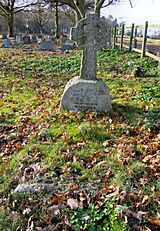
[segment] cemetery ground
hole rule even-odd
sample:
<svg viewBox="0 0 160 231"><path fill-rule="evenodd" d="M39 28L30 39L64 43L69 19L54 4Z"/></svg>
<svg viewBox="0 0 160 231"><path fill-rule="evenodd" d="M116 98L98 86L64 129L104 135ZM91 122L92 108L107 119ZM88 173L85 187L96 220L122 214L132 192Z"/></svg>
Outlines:
<svg viewBox="0 0 160 231"><path fill-rule="evenodd" d="M79 51L72 51L68 54L62 54L58 52L45 52L35 51L25 52L19 49L0 49L0 92L1 96L0 107L0 144L1 148L0 165L0 230L99 230L116 230L158 230L160 226L159 201L159 195L160 185L158 167L159 167L160 139L160 72L155 61L145 58L141 60L138 54L110 49L106 51L98 52L98 76L104 80L109 87L112 100L113 111L104 113L82 112L76 113L64 111L59 111L60 100L65 86L69 79L79 74L81 55ZM35 184L32 192L15 192L15 188L21 184Z"/></svg>

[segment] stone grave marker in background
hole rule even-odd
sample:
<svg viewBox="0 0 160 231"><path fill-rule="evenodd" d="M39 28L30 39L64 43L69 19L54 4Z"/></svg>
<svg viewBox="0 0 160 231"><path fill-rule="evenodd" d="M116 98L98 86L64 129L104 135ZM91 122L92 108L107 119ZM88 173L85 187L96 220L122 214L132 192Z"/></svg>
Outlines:
<svg viewBox="0 0 160 231"><path fill-rule="evenodd" d="M23 38L22 38L24 43L26 44L30 44L31 42L30 36L29 35L27 31L23 36Z"/></svg>
<svg viewBox="0 0 160 231"><path fill-rule="evenodd" d="M47 40L49 41L43 40L40 44L40 50L47 51L53 51L54 49L54 45L53 41Z"/></svg>
<svg viewBox="0 0 160 231"><path fill-rule="evenodd" d="M65 42L65 41L69 39L67 35L65 34L64 33L61 37L60 41L61 47Z"/></svg>
<svg viewBox="0 0 160 231"><path fill-rule="evenodd" d="M5 40L4 38L4 41L1 47L2 48L9 48L14 47L14 46L10 40L11 39L6 38Z"/></svg>
<svg viewBox="0 0 160 231"><path fill-rule="evenodd" d="M16 44L21 44L22 37L18 34L17 33L15 40L16 40Z"/></svg>
<svg viewBox="0 0 160 231"><path fill-rule="evenodd" d="M2 39L7 39L7 32L2 32Z"/></svg>
<svg viewBox="0 0 160 231"><path fill-rule="evenodd" d="M63 34L60 40L60 44L61 46L60 50L63 52L67 50L68 50L69 47L65 45L65 43L68 39L68 36L65 34Z"/></svg>
<svg viewBox="0 0 160 231"><path fill-rule="evenodd" d="M69 53L69 50L75 48L76 47L75 42L69 39L65 40L66 41L62 44L61 48L61 51L64 52L68 51Z"/></svg>
<svg viewBox="0 0 160 231"><path fill-rule="evenodd" d="M37 38L38 45L39 44L44 40L41 38Z"/></svg>
<svg viewBox="0 0 160 231"><path fill-rule="evenodd" d="M69 81L65 88L61 101L60 105L60 109L65 109L71 111L108 111L112 109L111 102L108 89L104 81L97 78L97 50L103 46L106 35L105 25L101 19L99 18L97 14L88 14L87 17L79 21L76 28L72 28L71 35L71 39L77 42L78 47L82 49L83 51L81 65L81 71L80 76L74 78Z"/></svg>
<svg viewBox="0 0 160 231"><path fill-rule="evenodd" d="M36 41L37 43L37 35L35 34L33 34L31 38L31 41L35 43Z"/></svg>
<svg viewBox="0 0 160 231"><path fill-rule="evenodd" d="M44 36L41 34L40 33L37 37L37 41L39 45L44 39Z"/></svg>

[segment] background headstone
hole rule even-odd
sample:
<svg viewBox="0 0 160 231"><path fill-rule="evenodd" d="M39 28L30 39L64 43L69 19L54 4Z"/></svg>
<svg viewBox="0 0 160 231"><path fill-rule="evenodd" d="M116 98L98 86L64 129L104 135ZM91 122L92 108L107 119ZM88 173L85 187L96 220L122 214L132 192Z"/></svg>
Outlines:
<svg viewBox="0 0 160 231"><path fill-rule="evenodd" d="M37 39L38 44L39 44L44 40L44 36L42 34L38 34Z"/></svg>
<svg viewBox="0 0 160 231"><path fill-rule="evenodd" d="M33 34L31 38L32 43L33 42L37 42L37 35L35 34Z"/></svg>
<svg viewBox="0 0 160 231"><path fill-rule="evenodd" d="M2 39L6 39L7 37L7 32L2 32Z"/></svg>
<svg viewBox="0 0 160 231"><path fill-rule="evenodd" d="M67 39L68 41L68 36L65 34L64 33L60 39L60 41L61 47L65 42Z"/></svg>
<svg viewBox="0 0 160 231"><path fill-rule="evenodd" d="M70 48L71 47L65 44L64 43L61 47L61 51L64 52L69 52Z"/></svg>
<svg viewBox="0 0 160 231"><path fill-rule="evenodd" d="M1 47L2 48L6 48L13 47L13 45L11 41L7 38L5 39L4 40L4 41Z"/></svg>
<svg viewBox="0 0 160 231"><path fill-rule="evenodd" d="M38 45L39 44L44 40L41 38L37 38Z"/></svg>
<svg viewBox="0 0 160 231"><path fill-rule="evenodd" d="M23 38L22 38L24 43L26 44L30 44L31 42L30 36L29 35L27 31L23 36Z"/></svg>
<svg viewBox="0 0 160 231"><path fill-rule="evenodd" d="M16 40L16 44L21 44L21 36L17 34L15 40Z"/></svg>
<svg viewBox="0 0 160 231"><path fill-rule="evenodd" d="M40 44L40 50L49 51L53 51L54 49L54 45L53 41L47 41L43 40Z"/></svg>
<svg viewBox="0 0 160 231"><path fill-rule="evenodd" d="M66 39L68 40L64 40L66 41L62 44L61 49L62 52L69 51L70 49L74 49L76 47L75 42L69 39Z"/></svg>

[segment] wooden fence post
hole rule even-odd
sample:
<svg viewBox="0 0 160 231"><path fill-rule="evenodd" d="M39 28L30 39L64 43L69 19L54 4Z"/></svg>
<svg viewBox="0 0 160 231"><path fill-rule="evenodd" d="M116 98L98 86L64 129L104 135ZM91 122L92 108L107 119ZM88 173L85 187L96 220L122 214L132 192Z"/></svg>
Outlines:
<svg viewBox="0 0 160 231"><path fill-rule="evenodd" d="M120 49L122 50L123 49L123 45L124 31L124 25L123 23L121 30L121 36Z"/></svg>
<svg viewBox="0 0 160 231"><path fill-rule="evenodd" d="M117 30L117 26L115 25L113 33L114 37L113 38L113 48L116 48L116 42Z"/></svg>
<svg viewBox="0 0 160 231"><path fill-rule="evenodd" d="M112 32L112 28L113 27L109 26L109 40L108 42L109 44L110 49L112 45L112 36L113 36Z"/></svg>
<svg viewBox="0 0 160 231"><path fill-rule="evenodd" d="M137 38L136 40L137 34L137 27L135 27L134 40L134 48L137 48Z"/></svg>
<svg viewBox="0 0 160 231"><path fill-rule="evenodd" d="M146 46L147 38L147 31L148 27L148 23L146 20L144 31L143 39L142 46L141 57L142 59L145 55Z"/></svg>
<svg viewBox="0 0 160 231"><path fill-rule="evenodd" d="M129 52L133 51L132 50L132 45L133 37L134 27L134 23L132 23L132 25L130 37L129 48Z"/></svg>

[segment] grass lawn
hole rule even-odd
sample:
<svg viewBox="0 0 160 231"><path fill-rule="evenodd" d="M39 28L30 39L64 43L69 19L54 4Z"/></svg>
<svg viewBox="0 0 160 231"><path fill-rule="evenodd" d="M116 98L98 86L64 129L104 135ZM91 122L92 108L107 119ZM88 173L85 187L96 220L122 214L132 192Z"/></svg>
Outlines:
<svg viewBox="0 0 160 231"><path fill-rule="evenodd" d="M0 49L0 56L0 177L0 230L41 230L95 230L99 231L138 230L158 230L160 226L160 216L158 208L159 203L158 199L160 188L159 171L158 173L160 148L160 71L157 67L157 63L147 58L140 59L138 54L110 49L98 53L97 75L107 83L112 99L113 111L106 113L72 113L65 111L59 111L60 100L66 83L75 76L79 75L81 55L79 51L73 51L69 54L33 51L25 52L19 49ZM50 194L40 189L30 193L15 193L14 189L20 184L27 183L42 183L51 184L54 189Z"/></svg>

